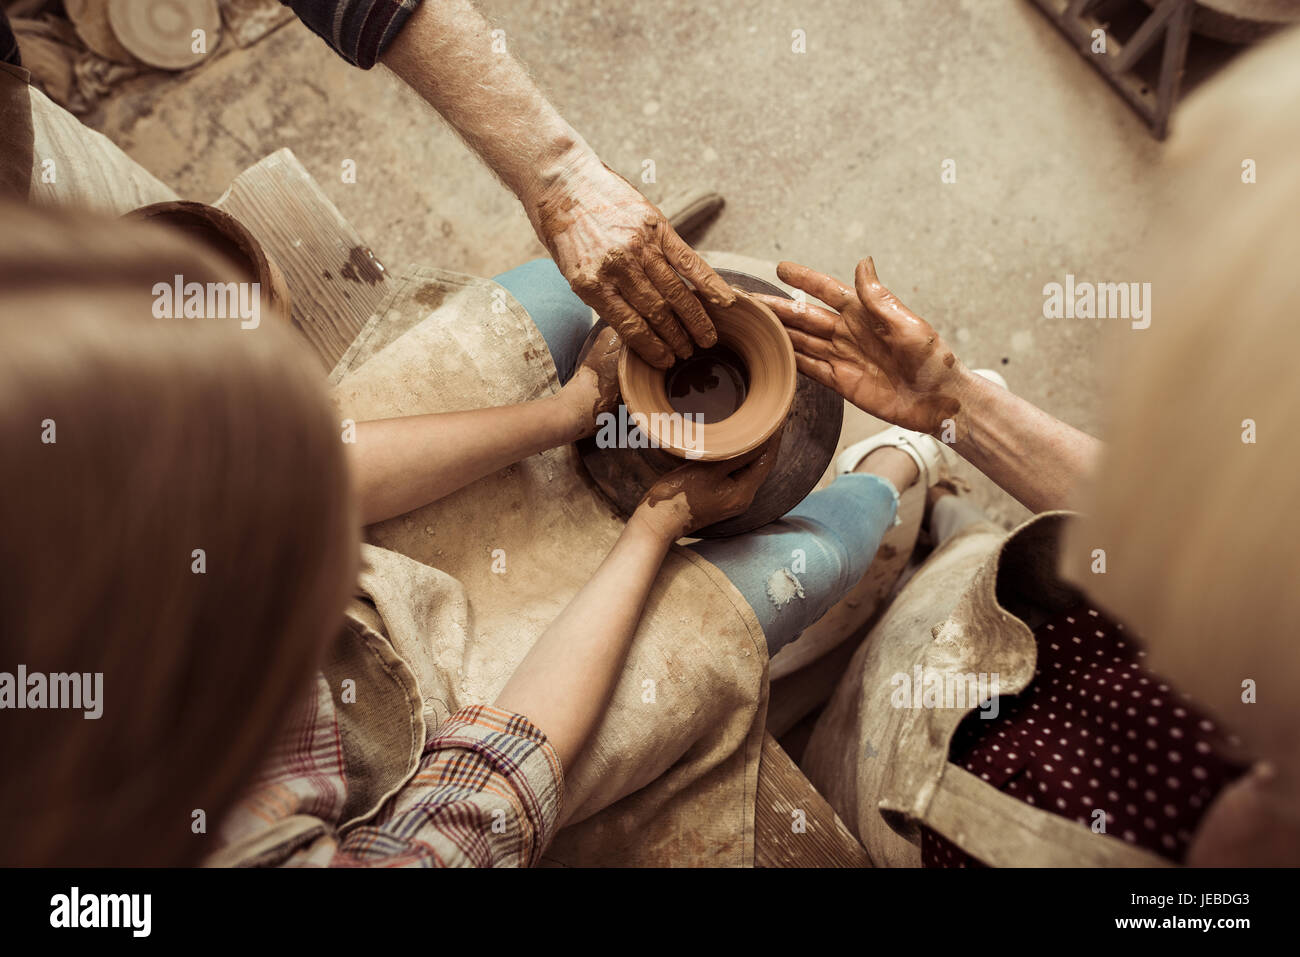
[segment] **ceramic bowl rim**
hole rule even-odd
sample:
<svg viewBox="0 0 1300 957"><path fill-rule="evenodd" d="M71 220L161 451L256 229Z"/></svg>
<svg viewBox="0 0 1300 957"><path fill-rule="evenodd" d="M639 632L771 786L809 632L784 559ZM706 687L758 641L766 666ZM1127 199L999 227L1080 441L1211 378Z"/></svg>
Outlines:
<svg viewBox="0 0 1300 957"><path fill-rule="evenodd" d="M724 461L747 454L769 439L785 421L791 410L797 389L799 375L793 346L782 322L769 307L744 291L733 286L738 306L743 300L747 307L755 311L777 335L790 371L785 383L779 412L759 434L739 448L726 450L722 453L708 452L700 453L673 443L670 438L656 433L651 419L650 436L662 450L689 461ZM625 341L618 357L618 377L620 388L620 401L626 406L629 416L639 411L626 403L626 387L629 363L634 360L649 365L633 353Z"/></svg>

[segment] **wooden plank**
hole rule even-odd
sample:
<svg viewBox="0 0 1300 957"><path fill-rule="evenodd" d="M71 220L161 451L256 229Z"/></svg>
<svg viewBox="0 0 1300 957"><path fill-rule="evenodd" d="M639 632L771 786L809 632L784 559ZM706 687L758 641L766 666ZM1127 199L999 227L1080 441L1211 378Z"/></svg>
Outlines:
<svg viewBox="0 0 1300 957"><path fill-rule="evenodd" d="M854 654L870 629L864 625L857 635L845 641L806 667L771 683L766 728L773 736L779 738L796 725L806 716L829 699L842 679Z"/></svg>
<svg viewBox="0 0 1300 957"><path fill-rule="evenodd" d="M764 737L758 781L755 814L755 867L871 867L871 861L863 847L771 735L767 733Z"/></svg>
<svg viewBox="0 0 1300 957"><path fill-rule="evenodd" d="M353 227L349 224L290 150L282 148L240 174L215 205L239 218L283 272L291 295L293 322L320 355L326 368L331 370L390 291L388 273Z"/></svg>

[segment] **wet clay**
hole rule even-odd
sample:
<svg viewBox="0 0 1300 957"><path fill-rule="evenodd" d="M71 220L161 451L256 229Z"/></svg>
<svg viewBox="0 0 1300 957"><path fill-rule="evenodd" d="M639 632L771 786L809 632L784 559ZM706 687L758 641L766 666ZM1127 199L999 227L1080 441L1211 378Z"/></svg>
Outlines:
<svg viewBox="0 0 1300 957"><path fill-rule="evenodd" d="M750 506L757 490L770 474L778 456L780 436L779 430L765 445L731 461L685 466L665 475L646 494L642 502L651 509L666 503L670 506L678 498L687 511L687 531L740 514Z"/></svg>
<svg viewBox="0 0 1300 957"><path fill-rule="evenodd" d="M724 420L737 411L744 401L748 390L748 375L743 360L730 348L723 344L698 351L689 358L677 362L665 376L665 386L670 405L676 412L698 415L703 423L708 424Z"/></svg>
<svg viewBox="0 0 1300 957"><path fill-rule="evenodd" d="M605 328L592 344L590 349L579 358L579 370L588 369L596 376L596 397L592 411L593 419L603 411L607 411L616 407L620 395L618 375L618 358L624 345L621 337L611 328Z"/></svg>
<svg viewBox="0 0 1300 957"><path fill-rule="evenodd" d="M644 417L644 428L658 447L688 460L721 461L739 456L758 447L779 428L791 410L797 384L797 372L792 345L780 321L767 306L741 293L731 307L705 305L718 333L719 343L704 354L719 356L719 345L735 357L726 364L744 370L743 395L738 383L727 370L718 371L716 360L695 369L679 361L680 371L675 374L649 365L628 347L619 356L619 379L624 402L630 413ZM685 419L681 401L690 400L693 412L711 412L721 417L699 423ZM681 394L670 397L667 386L670 380Z"/></svg>

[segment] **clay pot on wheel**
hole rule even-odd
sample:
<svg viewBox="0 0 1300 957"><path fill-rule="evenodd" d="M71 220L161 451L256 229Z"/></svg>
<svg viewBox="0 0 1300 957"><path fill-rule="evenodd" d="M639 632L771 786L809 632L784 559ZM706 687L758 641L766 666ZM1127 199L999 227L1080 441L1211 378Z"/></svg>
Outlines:
<svg viewBox="0 0 1300 957"><path fill-rule="evenodd" d="M724 308L705 304L718 332L718 344L710 349L697 349L691 357L679 360L668 370L655 369L625 345L619 357L618 374L624 405L650 439L662 449L691 461L722 461L748 453L771 437L788 416L796 393L797 373L793 348L779 319L766 306L737 290L736 304Z"/></svg>

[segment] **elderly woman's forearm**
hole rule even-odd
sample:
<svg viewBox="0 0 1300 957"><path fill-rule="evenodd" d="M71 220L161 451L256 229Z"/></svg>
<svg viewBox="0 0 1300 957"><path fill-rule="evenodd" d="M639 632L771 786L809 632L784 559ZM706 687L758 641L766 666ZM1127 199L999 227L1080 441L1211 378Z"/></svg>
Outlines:
<svg viewBox="0 0 1300 957"><path fill-rule="evenodd" d="M973 373L963 388L954 450L1033 512L1070 507L1077 487L1094 471L1103 443L1045 412L1023 398Z"/></svg>

